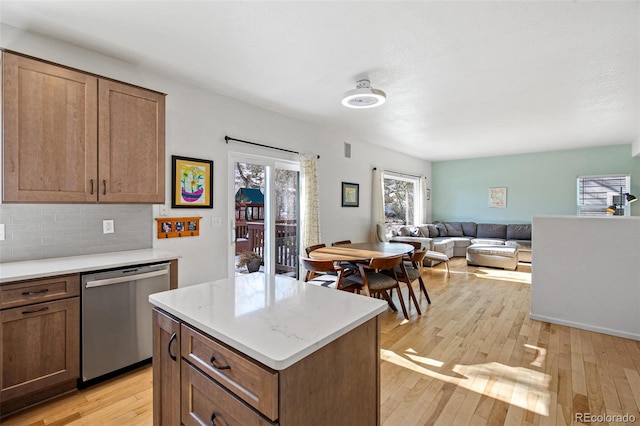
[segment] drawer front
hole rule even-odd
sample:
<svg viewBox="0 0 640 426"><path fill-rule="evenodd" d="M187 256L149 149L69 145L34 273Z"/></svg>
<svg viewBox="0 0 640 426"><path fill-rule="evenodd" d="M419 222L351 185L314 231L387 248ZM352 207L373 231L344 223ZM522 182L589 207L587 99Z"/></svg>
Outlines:
<svg viewBox="0 0 640 426"><path fill-rule="evenodd" d="M80 292L80 281L78 273L71 275L64 275L47 278L24 281L0 286L0 309L22 306L37 303L62 299L70 297L78 296Z"/></svg>
<svg viewBox="0 0 640 426"><path fill-rule="evenodd" d="M206 374L221 384L271 420L278 419L278 373L264 366L187 326L183 324L181 330L181 352L182 356Z"/></svg>
<svg viewBox="0 0 640 426"><path fill-rule="evenodd" d="M2 368L0 384L1 389L0 400L8 400L37 392L56 385L79 378L79 363L80 306L79 297L72 298L0 311L1 344L3 348L0 363Z"/></svg>
<svg viewBox="0 0 640 426"><path fill-rule="evenodd" d="M185 426L210 424L217 425L267 426L277 424L268 421L222 387L183 360L181 376L181 405L182 409L181 418L182 422Z"/></svg>

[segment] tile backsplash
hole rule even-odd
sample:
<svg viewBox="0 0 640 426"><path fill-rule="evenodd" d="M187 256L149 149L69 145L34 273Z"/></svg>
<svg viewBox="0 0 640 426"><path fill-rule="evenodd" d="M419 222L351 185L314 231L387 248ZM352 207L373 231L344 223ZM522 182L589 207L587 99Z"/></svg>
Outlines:
<svg viewBox="0 0 640 426"><path fill-rule="evenodd" d="M154 225L152 205L120 204L0 204L0 223L5 224L5 240L0 242L0 262L8 262L77 255L102 253L115 251L151 248ZM103 220L114 219L114 233L103 234Z"/></svg>

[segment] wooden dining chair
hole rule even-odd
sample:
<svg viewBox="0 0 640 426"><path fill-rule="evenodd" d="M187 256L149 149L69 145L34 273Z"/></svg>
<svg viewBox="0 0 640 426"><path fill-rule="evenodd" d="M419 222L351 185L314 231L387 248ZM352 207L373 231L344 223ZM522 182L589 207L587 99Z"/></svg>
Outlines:
<svg viewBox="0 0 640 426"><path fill-rule="evenodd" d="M358 293L360 293L360 286L355 282L344 280L344 267L336 266L332 260L320 260L301 257L303 266L306 272L304 281L310 284Z"/></svg>
<svg viewBox="0 0 640 426"><path fill-rule="evenodd" d="M345 244L350 244L352 243L351 240L340 240L342 241L337 241L333 243L332 242L332 246L344 245Z"/></svg>
<svg viewBox="0 0 640 426"><path fill-rule="evenodd" d="M305 248L305 251L308 257L311 252L320 248L322 248L326 247L326 244L322 243L314 245L310 246L309 246Z"/></svg>
<svg viewBox="0 0 640 426"><path fill-rule="evenodd" d="M405 268L407 272L408 285L410 286L417 279L419 283L420 290L427 299L427 303L431 304L431 299L429 298L429 294L422 278L422 268L424 260L427 254L427 252L420 241L390 241L393 243L400 243L409 244L414 247L414 251L404 256L403 260ZM414 295L410 292L410 296L414 296L414 303L419 314L421 312ZM401 268L397 268L396 272L400 278L404 278Z"/></svg>
<svg viewBox="0 0 640 426"><path fill-rule="evenodd" d="M422 264L426 254L426 250L419 250L409 255L409 262L404 262L404 268L397 268L397 273L401 279L406 277L405 281L409 287L414 281L418 280L419 284L419 289L425 296L428 304L432 304L426 288L422 275ZM419 314L420 310L412 290L410 293Z"/></svg>
<svg viewBox="0 0 640 426"><path fill-rule="evenodd" d="M372 258L368 264L358 264L360 273L346 278L345 281L350 282L354 282L362 286L362 290L369 296L376 295L380 295L386 300L393 311L397 312L397 309L388 291L394 288L398 290L398 298L400 302L405 319L409 319L396 272L396 268L402 265L403 255L378 258Z"/></svg>

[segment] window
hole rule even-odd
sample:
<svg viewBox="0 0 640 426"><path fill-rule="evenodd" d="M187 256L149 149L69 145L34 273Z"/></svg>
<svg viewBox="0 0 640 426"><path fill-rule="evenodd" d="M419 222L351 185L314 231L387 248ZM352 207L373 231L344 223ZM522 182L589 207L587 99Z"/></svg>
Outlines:
<svg viewBox="0 0 640 426"><path fill-rule="evenodd" d="M421 221L422 201L420 194L420 178L416 176L410 176L387 172L383 172L384 184L384 195L385 225L395 224L414 225Z"/></svg>
<svg viewBox="0 0 640 426"><path fill-rule="evenodd" d="M624 198L624 194L629 192L630 188L630 175L600 175L598 176L579 176L577 179L577 192L578 216L605 216L613 214L606 211L609 206L619 206L614 211L613 215L630 216L630 210Z"/></svg>

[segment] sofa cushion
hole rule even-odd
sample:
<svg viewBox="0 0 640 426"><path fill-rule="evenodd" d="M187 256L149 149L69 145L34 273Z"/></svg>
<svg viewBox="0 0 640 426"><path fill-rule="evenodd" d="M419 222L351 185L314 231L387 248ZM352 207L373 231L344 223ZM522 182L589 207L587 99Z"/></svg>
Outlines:
<svg viewBox="0 0 640 426"><path fill-rule="evenodd" d="M506 240L507 236L506 229L507 231L507 225L501 224L477 224L477 238L496 238Z"/></svg>
<svg viewBox="0 0 640 426"><path fill-rule="evenodd" d="M447 230L447 236L456 237L462 237L464 236L463 229L461 224L456 222L449 222L444 224Z"/></svg>
<svg viewBox="0 0 640 426"><path fill-rule="evenodd" d="M507 233L506 238L509 240L531 240L531 224L508 224L507 227Z"/></svg>
<svg viewBox="0 0 640 426"><path fill-rule="evenodd" d="M448 236L448 234L446 226L444 223L436 223L435 225L438 230L440 238L441 237Z"/></svg>
<svg viewBox="0 0 640 426"><path fill-rule="evenodd" d="M472 245L502 245L506 244L504 239L496 238L473 238L471 241Z"/></svg>
<svg viewBox="0 0 640 426"><path fill-rule="evenodd" d="M520 250L525 251L531 251L532 247L532 243L531 240L519 240L516 239L512 240L507 240L504 245L516 247Z"/></svg>
<svg viewBox="0 0 640 426"><path fill-rule="evenodd" d="M429 238L429 232L428 225L419 225L418 228L420 235L418 236L422 237Z"/></svg>
<svg viewBox="0 0 640 426"><path fill-rule="evenodd" d="M429 237L431 238L438 237L439 235L439 231L435 224L429 224L427 225L429 232Z"/></svg>
<svg viewBox="0 0 640 426"><path fill-rule="evenodd" d="M464 236L472 237L476 237L477 235L477 224L474 222L461 222L462 227Z"/></svg>
<svg viewBox="0 0 640 426"><path fill-rule="evenodd" d="M433 239L429 238L421 237L408 237L398 236L393 238L389 241L394 242L420 242L423 248L427 250L433 250L434 246Z"/></svg>

